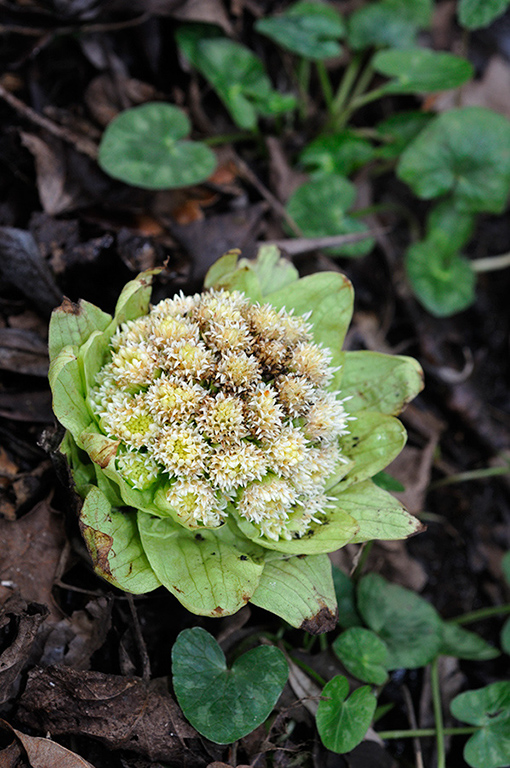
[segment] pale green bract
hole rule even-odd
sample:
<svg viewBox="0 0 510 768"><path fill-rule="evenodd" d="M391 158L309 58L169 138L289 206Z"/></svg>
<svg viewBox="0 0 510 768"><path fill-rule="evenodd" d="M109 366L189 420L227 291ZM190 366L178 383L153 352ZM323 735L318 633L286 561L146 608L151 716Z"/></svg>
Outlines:
<svg viewBox="0 0 510 768"><path fill-rule="evenodd" d="M77 492L84 498L79 524L97 573L118 588L138 595L163 585L192 613L209 616L231 615L250 601L311 632L328 631L336 621L336 602L328 554L350 542L406 538L422 527L392 496L370 480L400 452L405 442L405 430L395 416L422 388L422 370L413 358L360 351L342 352L342 345L352 314L352 284L341 274L327 271L299 279L296 270L272 247L263 247L254 262L231 251L214 264L206 277L204 293L189 297L181 295L150 306L152 276L160 270L147 270L123 288L113 318L85 300L75 305L66 300L53 314L50 326L50 378L55 416L67 431L60 447L70 464Z"/></svg>

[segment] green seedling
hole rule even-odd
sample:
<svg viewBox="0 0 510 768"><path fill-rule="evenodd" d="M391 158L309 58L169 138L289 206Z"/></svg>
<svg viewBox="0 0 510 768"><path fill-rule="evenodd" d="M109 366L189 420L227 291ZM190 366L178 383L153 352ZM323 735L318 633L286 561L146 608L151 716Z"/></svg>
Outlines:
<svg viewBox="0 0 510 768"><path fill-rule="evenodd" d="M213 152L204 144L187 140L191 127L189 119L182 110L170 104L155 102L123 111L109 124L103 135L99 150L99 163L103 170L113 177L135 186L154 190L184 187L205 181L216 168L216 158Z"/></svg>
<svg viewBox="0 0 510 768"><path fill-rule="evenodd" d="M316 717L317 728L324 746L334 752L341 753L349 752L361 742L373 718L375 712L377 701L369 686L363 686L357 689L349 697L349 685L347 680L344 676L338 675L331 679L325 686L322 691Z"/></svg>
<svg viewBox="0 0 510 768"><path fill-rule="evenodd" d="M186 58L211 84L230 113L235 123L241 128L255 130L260 116L273 117L295 109L296 99L290 94L282 94L273 89L268 76L261 61L250 49L223 36L218 28L211 25L199 24L181 25L175 34L179 48Z"/></svg>
<svg viewBox="0 0 510 768"><path fill-rule="evenodd" d="M356 11L349 17L348 28L348 37L349 43L353 50L361 50L374 47L384 47L407 48L415 44L419 30L430 27L432 19L433 4L431 0L382 0L370 4Z"/></svg>
<svg viewBox="0 0 510 768"><path fill-rule="evenodd" d="M184 714L197 731L210 740L219 744L227 744L238 740L250 733L267 719L279 698L288 677L288 667L284 655L278 648L271 646L261 646L251 649L235 660L231 668L227 667L225 656L217 641L204 629L196 627L182 631L177 638L172 650L173 685L176 696Z"/></svg>
<svg viewBox="0 0 510 768"><path fill-rule="evenodd" d="M175 297L150 308L152 272L143 273L124 288L112 317L84 301L73 312L66 303L55 312L50 327L51 382L55 414L67 431L60 448L71 464L77 491L85 499L79 521L96 571L115 586L134 593L148 592L162 584L191 612L215 617L233 614L249 601L286 617L293 625L325 630L334 618L336 606L327 553L347 544L377 537L404 538L422 527L397 500L370 480L402 450L406 433L395 415L422 387L421 370L412 358L384 356L369 352L342 353L341 347L352 313L352 287L340 273L320 273L299 280L293 267L284 267L271 247L251 263L229 253L215 265L205 284L210 290L192 297ZM283 609L282 595L293 600L292 610Z"/></svg>
<svg viewBox="0 0 510 768"><path fill-rule="evenodd" d="M469 738L464 748L464 757L467 763L474 768L505 768L510 762L510 682L503 681L491 684L481 689L463 692L454 698L450 706L452 715L461 721L477 726L475 733Z"/></svg>

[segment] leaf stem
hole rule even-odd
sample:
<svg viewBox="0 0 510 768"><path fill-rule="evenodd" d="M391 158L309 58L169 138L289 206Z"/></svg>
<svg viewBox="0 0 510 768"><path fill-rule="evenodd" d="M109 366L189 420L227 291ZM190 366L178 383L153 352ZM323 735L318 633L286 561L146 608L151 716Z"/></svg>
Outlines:
<svg viewBox="0 0 510 768"><path fill-rule="evenodd" d="M302 120L306 119L308 112L308 99L310 80L311 68L311 64L310 60L304 58L299 61L296 74L299 96L299 112Z"/></svg>
<svg viewBox="0 0 510 768"><path fill-rule="evenodd" d="M506 466L488 467L464 472L441 479L432 483L428 486L428 490L434 490L445 486L468 481L503 475L510 473L510 464Z"/></svg>
<svg viewBox="0 0 510 768"><path fill-rule="evenodd" d="M344 108L350 92L359 72L361 63L361 57L359 56L354 56L345 70L338 88L333 99L332 108L332 115L340 115Z"/></svg>
<svg viewBox="0 0 510 768"><path fill-rule="evenodd" d="M323 61L316 61L316 68L325 102L329 114L332 114L333 100L333 91L330 79L325 65Z"/></svg>
<svg viewBox="0 0 510 768"><path fill-rule="evenodd" d="M241 132L237 132L214 135L201 140L200 142L209 146L213 146L243 141L258 140L259 137L256 132L250 131L245 131Z"/></svg>
<svg viewBox="0 0 510 768"><path fill-rule="evenodd" d="M510 613L510 604L503 604L503 605L487 607L463 614L447 621L450 623L455 624L466 624L500 615Z"/></svg>
<svg viewBox="0 0 510 768"><path fill-rule="evenodd" d="M473 270L478 273L485 272L494 271L510 267L510 253L506 253L500 255L478 259L475 259L470 262Z"/></svg>
<svg viewBox="0 0 510 768"><path fill-rule="evenodd" d="M439 675L439 656L432 661L430 668L431 672L431 684L433 708L436 727L437 763L437 768L445 768L445 754L444 731Z"/></svg>
<svg viewBox="0 0 510 768"><path fill-rule="evenodd" d="M391 731L378 731L377 735L384 740L410 738L431 737L435 737L437 732L435 728L424 728L422 729L390 730ZM469 727L460 727L444 728L443 731L444 736L467 735L471 735L480 729L476 727Z"/></svg>

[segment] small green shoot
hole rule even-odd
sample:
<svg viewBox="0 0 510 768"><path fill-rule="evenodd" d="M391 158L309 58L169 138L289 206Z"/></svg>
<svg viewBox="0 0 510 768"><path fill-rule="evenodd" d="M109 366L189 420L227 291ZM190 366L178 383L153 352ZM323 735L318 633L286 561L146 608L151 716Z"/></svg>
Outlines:
<svg viewBox="0 0 510 768"><path fill-rule="evenodd" d="M333 650L348 671L353 675L364 682L382 686L388 679L387 667L389 654L387 646L379 636L370 630L360 627L351 627L341 634L333 643Z"/></svg>
<svg viewBox="0 0 510 768"><path fill-rule="evenodd" d="M510 682L503 681L490 684L484 688L464 692L454 698L450 706L452 715L459 720L480 727L469 739L464 748L464 757L467 763L474 768L504 768L510 764Z"/></svg>
<svg viewBox="0 0 510 768"><path fill-rule="evenodd" d="M290 52L306 59L315 60L321 60L341 55L342 49L338 42L345 34L345 24L342 17L332 6L322 2L310 2L306 0L300 0L280 15L258 20L255 27L258 32L266 36Z"/></svg>
<svg viewBox="0 0 510 768"><path fill-rule="evenodd" d="M483 28L488 26L505 12L510 4L510 0L459 0L458 9L458 18L461 25L470 30Z"/></svg>

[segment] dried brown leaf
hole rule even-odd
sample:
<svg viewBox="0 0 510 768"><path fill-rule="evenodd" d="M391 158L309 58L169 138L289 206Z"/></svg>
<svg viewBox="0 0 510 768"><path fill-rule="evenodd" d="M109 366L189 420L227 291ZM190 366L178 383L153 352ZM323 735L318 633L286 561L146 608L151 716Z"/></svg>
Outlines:
<svg viewBox="0 0 510 768"><path fill-rule="evenodd" d="M14 739L5 750L0 750L0 765L4 768L94 768L90 763L80 756L47 738L29 736L11 727L7 722L0 720L0 730L4 735L4 739L10 736ZM12 761L11 755L16 757L16 761Z"/></svg>
<svg viewBox="0 0 510 768"><path fill-rule="evenodd" d="M11 639L0 655L0 704L16 695L21 672L30 660L30 654L40 627L47 617L48 612L45 606L35 603L28 603L15 596L11 596L0 610L0 628L7 630L6 636Z"/></svg>

